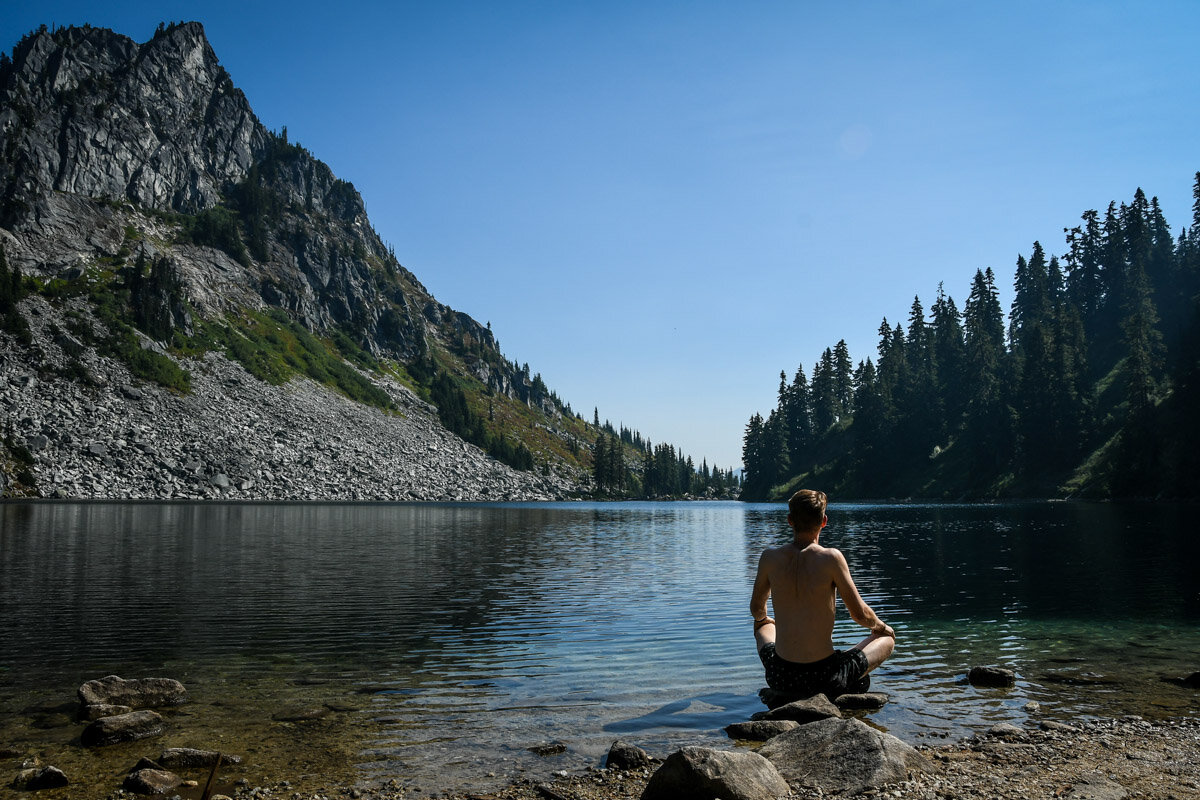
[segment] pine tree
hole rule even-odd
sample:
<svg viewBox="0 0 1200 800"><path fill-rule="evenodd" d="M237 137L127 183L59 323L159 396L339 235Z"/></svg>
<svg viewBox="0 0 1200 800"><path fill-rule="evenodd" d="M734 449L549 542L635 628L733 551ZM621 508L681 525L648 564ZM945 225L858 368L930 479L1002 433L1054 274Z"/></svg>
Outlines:
<svg viewBox="0 0 1200 800"><path fill-rule="evenodd" d="M845 339L840 339L833 349L833 382L838 411L839 420L853 413L854 384L853 377L853 365Z"/></svg>
<svg viewBox="0 0 1200 800"><path fill-rule="evenodd" d="M1160 466L1160 450L1154 424L1155 397L1162 360L1162 337L1156 326L1157 314L1153 303L1149 281L1140 265L1134 265L1128 280L1127 314L1121 325L1126 352L1122 368L1128 411L1122 435L1122 463L1126 476L1126 485L1131 493L1141 494L1153 492L1154 477Z"/></svg>
<svg viewBox="0 0 1200 800"><path fill-rule="evenodd" d="M1086 333L1092 337L1103 305L1105 289L1101 261L1102 240L1098 212L1091 209L1082 215L1084 224L1065 231L1069 252L1067 256L1066 292L1068 299L1078 310Z"/></svg>
<svg viewBox="0 0 1200 800"><path fill-rule="evenodd" d="M942 437L958 431L966 405L964 386L965 350L961 317L953 299L945 294L943 287L939 283L938 296L931 310L932 315L933 360L935 365L937 392L943 407L939 428Z"/></svg>
<svg viewBox="0 0 1200 800"><path fill-rule="evenodd" d="M789 461L793 470L800 471L806 463L813 438L811 411L811 398L807 380L802 366L798 366L788 391L788 399L785 412L786 432L789 449Z"/></svg>
<svg viewBox="0 0 1200 800"><path fill-rule="evenodd" d="M814 434L819 437L825 434L838 420L838 407L832 350L826 347L820 359L814 366L812 384L812 415Z"/></svg>
<svg viewBox="0 0 1200 800"><path fill-rule="evenodd" d="M597 436L593 448L593 477L597 487L604 488L610 484L609 467L609 460L607 450L607 437L602 433Z"/></svg>
<svg viewBox="0 0 1200 800"><path fill-rule="evenodd" d="M924 457L936 441L942 426L943 415L941 398L937 390L932 333L926 321L923 306L918 296L914 298L910 311L908 333L903 345L905 350L904 369L897 406L901 421L898 427L898 445L903 461L910 462Z"/></svg>
<svg viewBox="0 0 1200 800"><path fill-rule="evenodd" d="M855 483L861 492L867 495L884 495L893 472L890 463L882 454L888 451L886 444L891 439L892 423L878 385L876 368L869 357L857 370L855 405L856 410L853 427L854 441L851 468Z"/></svg>
<svg viewBox="0 0 1200 800"><path fill-rule="evenodd" d="M966 356L966 384L967 392L966 431L972 469L971 482L979 489L1000 474L1010 461L1012 446L1012 424L1003 382L1006 372L1003 319L992 271L989 267L985 272L977 270L964 313L964 337Z"/></svg>
<svg viewBox="0 0 1200 800"><path fill-rule="evenodd" d="M743 439L743 464L744 476L743 499L757 499L765 495L767 477L765 473L766 466L764 454L764 421L761 414L755 413L748 422Z"/></svg>

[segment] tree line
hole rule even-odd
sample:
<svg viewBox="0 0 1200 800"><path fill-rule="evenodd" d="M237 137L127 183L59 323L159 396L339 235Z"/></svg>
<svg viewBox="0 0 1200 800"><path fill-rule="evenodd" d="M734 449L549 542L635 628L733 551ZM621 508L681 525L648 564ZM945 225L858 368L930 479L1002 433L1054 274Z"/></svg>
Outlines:
<svg viewBox="0 0 1200 800"><path fill-rule="evenodd" d="M745 499L778 498L805 481L857 497L1136 496L1196 497L1200 492L1196 466L1200 424L1194 413L1200 379L1200 175L1195 176L1192 224L1174 237L1157 201L1138 189L1131 202L1083 213L1079 225L1066 229L1063 257L1048 255L1038 241L1015 261L1014 300L1005 318L992 268L976 270L962 310L941 284L928 313L917 295L904 322L881 321L876 355L853 363L844 340L824 350L808 376L801 365L790 378L781 371L776 408L750 418L744 433Z"/></svg>
<svg viewBox="0 0 1200 800"><path fill-rule="evenodd" d="M693 496L721 497L736 494L740 487L740 480L732 468L723 470L714 465L710 468L705 458L698 469L691 458L672 445L663 443L655 445L639 433L622 425L618 431L607 420L601 425L597 411L594 415L593 425L599 432L592 448L593 478L598 495L648 499Z"/></svg>

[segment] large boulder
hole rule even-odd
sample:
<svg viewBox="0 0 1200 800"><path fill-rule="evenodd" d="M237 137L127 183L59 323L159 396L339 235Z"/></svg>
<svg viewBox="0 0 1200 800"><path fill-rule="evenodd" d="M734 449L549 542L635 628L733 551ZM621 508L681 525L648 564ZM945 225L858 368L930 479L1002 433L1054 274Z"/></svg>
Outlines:
<svg viewBox="0 0 1200 800"><path fill-rule="evenodd" d="M771 739L757 752L771 761L788 782L796 788L820 789L825 793L857 793L906 779L910 771L923 771L933 768L923 755L895 737L876 730L856 719L838 719L830 718L809 723Z"/></svg>
<svg viewBox="0 0 1200 800"><path fill-rule="evenodd" d="M661 767L652 775L641 796L643 800L776 800L787 795L790 790L787 782L767 759L753 752L724 751L699 747L686 747L667 758Z"/></svg>
<svg viewBox="0 0 1200 800"><path fill-rule="evenodd" d="M161 735L164 730L162 717L154 711L142 710L125 714L101 718L88 725L81 734L81 741L84 746L91 747L105 746L125 742L133 741Z"/></svg>
<svg viewBox="0 0 1200 800"><path fill-rule="evenodd" d="M123 705L135 709L154 708L178 705L188 702L186 688L177 680L166 678L123 679L114 674L103 678L86 682L80 686L77 693L80 703L85 707L97 705Z"/></svg>

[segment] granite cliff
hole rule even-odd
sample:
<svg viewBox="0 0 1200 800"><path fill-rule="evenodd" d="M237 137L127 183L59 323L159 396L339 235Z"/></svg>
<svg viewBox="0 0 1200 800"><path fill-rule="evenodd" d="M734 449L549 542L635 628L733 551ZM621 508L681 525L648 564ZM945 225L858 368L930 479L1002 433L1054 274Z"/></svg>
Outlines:
<svg viewBox="0 0 1200 800"><path fill-rule="evenodd" d="M214 53L199 22L163 26L145 44L92 26L33 31L0 60L0 243L12 309L0 338L0 397L6 410L4 493L79 497L142 496L402 499L560 497L578 491L586 480L586 451L597 433L524 367L502 357L491 329L434 299L375 233L358 192L305 149L263 126ZM348 468L354 479L324 480L311 469L323 460Z"/></svg>

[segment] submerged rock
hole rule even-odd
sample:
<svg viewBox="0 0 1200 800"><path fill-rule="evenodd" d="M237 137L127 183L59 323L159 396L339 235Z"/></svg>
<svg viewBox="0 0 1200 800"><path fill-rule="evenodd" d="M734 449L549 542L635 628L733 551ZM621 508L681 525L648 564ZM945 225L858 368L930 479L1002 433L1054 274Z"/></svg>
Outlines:
<svg viewBox="0 0 1200 800"><path fill-rule="evenodd" d="M883 693L873 692L842 694L833 701L838 708L844 710L877 710L889 703L889 696Z"/></svg>
<svg viewBox="0 0 1200 800"><path fill-rule="evenodd" d="M77 694L80 702L84 706L105 705L124 705L134 709L153 708L178 705L188 702L186 688L177 680L166 678L124 679L113 674L103 678L86 682L79 687Z"/></svg>
<svg viewBox="0 0 1200 800"><path fill-rule="evenodd" d="M241 756L221 753L214 751L186 748L169 748L164 750L157 762L164 766L174 768L210 768L216 764L218 758L225 764L240 764L242 760Z"/></svg>
<svg viewBox="0 0 1200 800"><path fill-rule="evenodd" d="M161 735L164 729L162 717L154 711L142 710L115 716L105 717L93 722L85 728L81 735L81 741L84 746L91 747L105 746L123 742L128 742Z"/></svg>
<svg viewBox="0 0 1200 800"><path fill-rule="evenodd" d="M94 721L104 717L120 715L130 712L134 710L131 706L126 705L104 704L100 703L82 706L79 712L79 718L83 721Z"/></svg>
<svg viewBox="0 0 1200 800"><path fill-rule="evenodd" d="M995 667L975 666L968 672L968 680L973 686L989 688L1005 688L1012 687L1015 683L1016 675L1014 671L1005 668Z"/></svg>
<svg viewBox="0 0 1200 800"><path fill-rule="evenodd" d="M181 777L166 770L151 768L143 768L130 773L123 782L122 787L125 791L145 795L159 795L164 794L180 786L183 782Z"/></svg>
<svg viewBox="0 0 1200 800"><path fill-rule="evenodd" d="M527 748L528 751L543 757L561 754L567 751L566 745L561 743L550 743L548 744L535 745Z"/></svg>
<svg viewBox="0 0 1200 800"><path fill-rule="evenodd" d="M52 766L47 766L42 768L32 768L21 771L11 785L13 789L20 791L35 791L62 787L70 784L66 775L59 768Z"/></svg>
<svg viewBox="0 0 1200 800"><path fill-rule="evenodd" d="M787 795L789 791L788 784L771 762L756 753L750 752L723 751L699 747L686 747L669 756L650 779L641 796L641 800L678 800L682 798L719 798L723 800L776 800Z"/></svg>
<svg viewBox="0 0 1200 800"><path fill-rule="evenodd" d="M311 721L323 718L331 712L327 707L322 706L320 707L291 707L283 709L273 715L272 720L282 722L296 722Z"/></svg>

